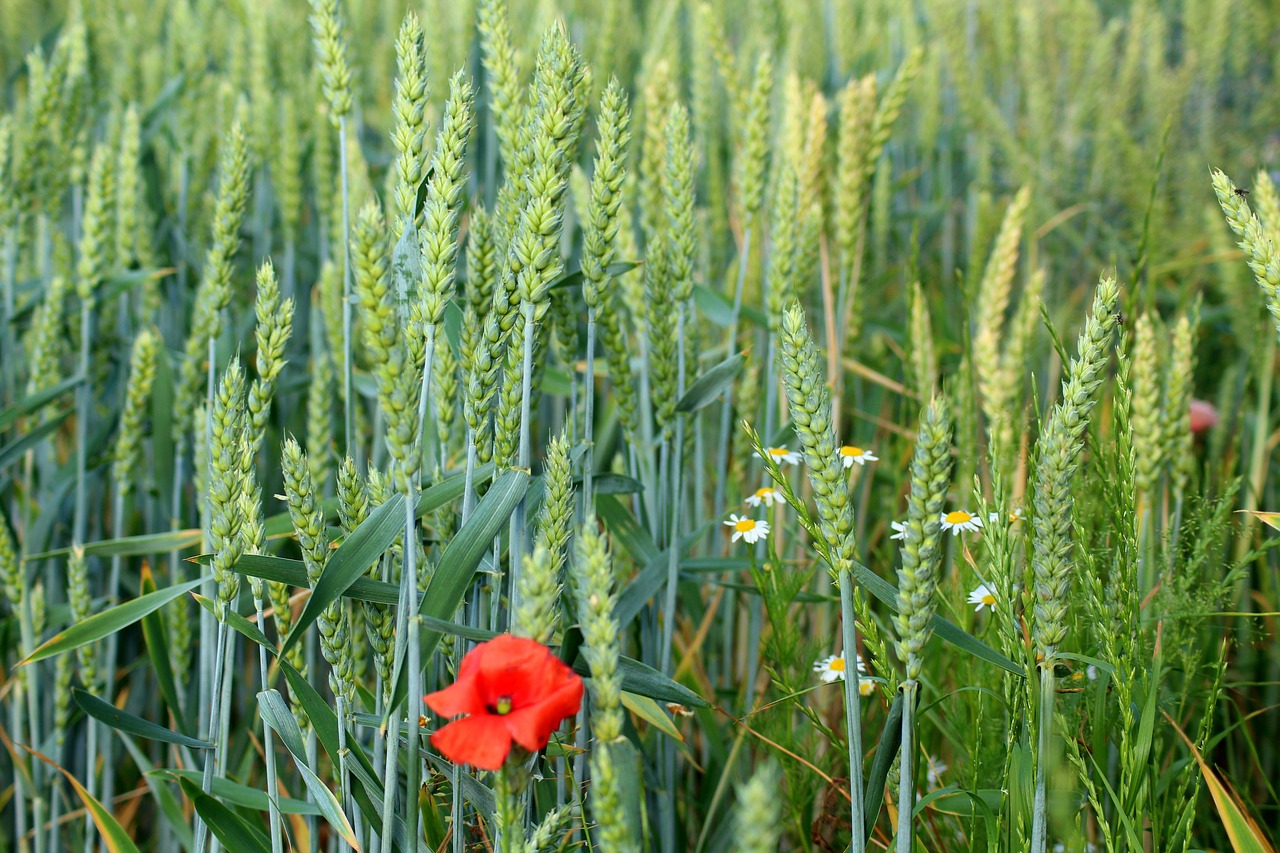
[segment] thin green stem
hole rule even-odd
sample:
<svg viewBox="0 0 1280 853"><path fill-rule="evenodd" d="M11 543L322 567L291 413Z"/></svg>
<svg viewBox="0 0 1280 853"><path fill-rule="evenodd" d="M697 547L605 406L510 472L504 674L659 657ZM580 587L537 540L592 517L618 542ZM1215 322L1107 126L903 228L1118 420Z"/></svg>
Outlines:
<svg viewBox="0 0 1280 853"><path fill-rule="evenodd" d="M863 755L860 719L861 712L857 657L857 627L855 622L853 579L850 568L843 566L838 573L842 623L843 652L846 665L846 676L844 683L851 803L851 824L853 828L850 853L864 853L865 847L864 814L864 788L862 774L862 759Z"/></svg>
<svg viewBox="0 0 1280 853"><path fill-rule="evenodd" d="M347 451L356 460L357 468L362 467L362 454L355 432L355 411L356 401L353 396L352 343L352 316L349 208L349 188L346 115L339 117L339 147L342 217L342 258L343 294L342 317L343 353L344 435Z"/></svg>
<svg viewBox="0 0 1280 853"><path fill-rule="evenodd" d="M218 623L214 666L212 671L214 683L211 690L212 702L205 739L213 743L212 748L206 752L201 787L204 793L210 792L222 745L218 738L221 717L222 677L225 667L225 657L227 641L227 631L226 622L220 619ZM209 829L196 812L195 818L193 853L203 853L209 834Z"/></svg>
<svg viewBox="0 0 1280 853"><path fill-rule="evenodd" d="M912 679L902 683L903 704L899 783L899 798L897 840L897 853L912 853L914 840L914 822L915 788L913 776L914 760L914 742L918 683ZM859 680L855 667L851 670L846 666L846 679L852 677L855 681Z"/></svg>
<svg viewBox="0 0 1280 853"><path fill-rule="evenodd" d="M581 495L581 511L578 515L579 524L587 516L592 514L594 505L593 494L594 446L594 398L595 386L594 353L597 331L596 309L588 308L583 398L584 402L584 413L583 438L585 447L583 459L583 483Z"/></svg>
<svg viewBox="0 0 1280 853"><path fill-rule="evenodd" d="M1030 853L1045 853L1048 838L1047 829L1048 818L1046 789L1047 783L1047 767L1050 748L1055 697L1054 662L1047 658L1040 666L1040 709L1037 742L1036 769L1032 834Z"/></svg>
<svg viewBox="0 0 1280 853"><path fill-rule="evenodd" d="M272 728L263 721L263 748L266 765L266 791L269 809L269 823L272 853L284 853L280 813L278 803L278 776ZM270 688L269 675L269 661L266 647L259 645L259 666L262 690L266 691ZM254 600L258 626L265 626L263 599L255 595Z"/></svg>

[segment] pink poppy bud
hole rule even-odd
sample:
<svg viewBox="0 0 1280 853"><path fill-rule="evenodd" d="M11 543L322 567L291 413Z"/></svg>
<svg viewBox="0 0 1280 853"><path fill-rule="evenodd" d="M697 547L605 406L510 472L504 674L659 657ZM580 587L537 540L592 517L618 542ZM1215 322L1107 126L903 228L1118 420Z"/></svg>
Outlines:
<svg viewBox="0 0 1280 853"><path fill-rule="evenodd" d="M1213 405L1203 400L1193 399L1190 404L1190 427L1192 432L1197 434L1208 430L1217 424L1219 420L1219 413Z"/></svg>

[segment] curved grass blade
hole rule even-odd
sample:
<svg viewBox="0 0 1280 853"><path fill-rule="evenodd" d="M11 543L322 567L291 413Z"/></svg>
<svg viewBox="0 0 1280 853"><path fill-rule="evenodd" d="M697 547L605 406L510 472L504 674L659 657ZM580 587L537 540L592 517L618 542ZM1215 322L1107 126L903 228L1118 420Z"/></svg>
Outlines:
<svg viewBox="0 0 1280 853"><path fill-rule="evenodd" d="M237 562L235 570L239 573L303 588L308 585L303 561L269 555L253 555L245 554ZM343 593L346 597L383 604L395 604L398 600L398 587L392 584L367 578L358 578ZM211 561L213 555L202 555L194 559L204 566Z"/></svg>
<svg viewBox="0 0 1280 853"><path fill-rule="evenodd" d="M138 849L125 831L106 808L84 788L82 784L68 771L43 754L24 745L23 749L63 774L76 792L98 829L105 847L111 853L139 853Z"/></svg>
<svg viewBox="0 0 1280 853"><path fill-rule="evenodd" d="M353 830L334 794L312 770L308 764L302 734L295 719L278 691L271 689L258 693L259 706L264 723L269 724L281 737L282 742L295 758L295 763L312 798L320 808L322 815L334 830L351 846L357 850L361 849Z"/></svg>
<svg viewBox="0 0 1280 853"><path fill-rule="evenodd" d="M203 583L203 578L149 593L93 616L58 633L36 649L17 665L21 666L39 661L101 639L136 622Z"/></svg>
<svg viewBox="0 0 1280 853"><path fill-rule="evenodd" d="M86 556L142 556L165 553L192 547L201 541L201 530L191 528L152 534L147 534L90 542L82 546ZM71 552L70 546L29 555L25 558L29 561L66 556Z"/></svg>
<svg viewBox="0 0 1280 853"><path fill-rule="evenodd" d="M470 585L480 559L490 548L493 540L508 522L512 512L529 487L530 475L526 472L512 469L497 478L468 521L449 542L445 548L421 603L419 615L444 620L453 615ZM395 687L388 709L397 709L407 694L406 673L400 667L394 676ZM421 661L428 661L442 636L441 632L428 629L421 636Z"/></svg>
<svg viewBox="0 0 1280 853"><path fill-rule="evenodd" d="M73 410L67 409L42 423L12 442L0 448L0 469L4 468L10 463L23 455L29 449L34 447L47 436L59 428L61 424L70 414Z"/></svg>
<svg viewBox="0 0 1280 853"><path fill-rule="evenodd" d="M155 612L142 617L141 625L147 650L163 700L175 719L180 730L190 731L191 727L184 714L182 705L180 701L172 668L167 629L164 620ZM143 595L157 591L154 579L149 567L144 563L141 573L140 590Z"/></svg>
<svg viewBox="0 0 1280 853"><path fill-rule="evenodd" d="M890 707L868 776L866 789L866 803L868 807L864 812L865 838L870 839L884 800L883 794L888 776L901 745L903 705L902 692L897 692Z"/></svg>
<svg viewBox="0 0 1280 853"><path fill-rule="evenodd" d="M12 422L21 417L36 411L78 385L80 381L79 376L74 376L42 391L29 395L16 403L0 411L0 430L7 428Z"/></svg>
<svg viewBox="0 0 1280 853"><path fill-rule="evenodd" d="M112 728L141 738L179 745L194 749L208 749L213 747L210 743L175 732L169 729L118 709L112 704L77 687L72 689L73 700L85 713Z"/></svg>
<svg viewBox="0 0 1280 853"><path fill-rule="evenodd" d="M692 384L676 404L676 412L692 413L713 402L721 399L725 391L739 374L745 363L745 356L741 353L737 353L709 369Z"/></svg>
<svg viewBox="0 0 1280 853"><path fill-rule="evenodd" d="M372 511L362 524L348 536L338 549L331 554L303 610L281 647L281 653L285 654L299 641L328 605L341 598L345 591L377 561L404 528L404 496L398 493Z"/></svg>
<svg viewBox="0 0 1280 853"><path fill-rule="evenodd" d="M194 844L193 833L180 803L167 786L160 781L151 763L138 747L133 739L122 733L120 737L151 792L183 850L190 851Z"/></svg>
<svg viewBox="0 0 1280 853"><path fill-rule="evenodd" d="M265 648L273 655L277 654L276 646L260 629L245 617L234 611L228 610L226 614L227 624L241 634L255 643ZM199 605L216 617L217 613L216 605L207 597L194 592L192 596Z"/></svg>
<svg viewBox="0 0 1280 853"><path fill-rule="evenodd" d="M201 818L219 840L228 850L247 853L270 853L270 848L264 836L230 809L213 797L202 792L199 785L182 777L179 781L184 792L191 800Z"/></svg>
<svg viewBox="0 0 1280 853"><path fill-rule="evenodd" d="M234 804L257 811L266 812L269 808L268 797L263 790L247 786L222 777L214 777L211 787L211 795ZM290 797L277 797L276 803L282 814L321 815L319 808L315 803ZM159 768L148 772L153 775L189 780L198 786L202 779L202 772L172 768Z"/></svg>

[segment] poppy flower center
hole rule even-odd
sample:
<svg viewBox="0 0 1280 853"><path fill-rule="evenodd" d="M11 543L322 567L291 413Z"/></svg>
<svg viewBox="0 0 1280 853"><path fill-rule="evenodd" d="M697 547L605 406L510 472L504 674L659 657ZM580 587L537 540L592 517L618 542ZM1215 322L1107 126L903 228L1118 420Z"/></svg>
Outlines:
<svg viewBox="0 0 1280 853"><path fill-rule="evenodd" d="M510 714L513 708L512 696L504 695L498 697L494 703L487 706L486 710L491 714L504 715Z"/></svg>
<svg viewBox="0 0 1280 853"><path fill-rule="evenodd" d="M734 525L734 529L739 532L745 533L754 529L756 525L755 521L751 519L739 519Z"/></svg>
<svg viewBox="0 0 1280 853"><path fill-rule="evenodd" d="M946 521L951 524L962 524L970 521L972 517L970 514L964 511L952 511L946 515Z"/></svg>

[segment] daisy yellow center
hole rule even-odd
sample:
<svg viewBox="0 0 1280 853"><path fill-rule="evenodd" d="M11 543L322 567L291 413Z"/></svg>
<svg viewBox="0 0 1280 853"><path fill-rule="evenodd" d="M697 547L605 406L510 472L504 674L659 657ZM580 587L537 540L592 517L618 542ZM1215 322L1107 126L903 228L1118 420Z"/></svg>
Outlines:
<svg viewBox="0 0 1280 853"><path fill-rule="evenodd" d="M734 529L738 532L744 533L753 530L756 526L755 520L743 518L734 523Z"/></svg>
<svg viewBox="0 0 1280 853"><path fill-rule="evenodd" d="M984 605L993 606L996 602L995 596L989 592L985 592L982 596L981 600Z"/></svg>
<svg viewBox="0 0 1280 853"><path fill-rule="evenodd" d="M779 458L787 455L789 451L785 448L769 448L767 452L768 452L770 456Z"/></svg>
<svg viewBox="0 0 1280 853"><path fill-rule="evenodd" d="M963 524L969 522L974 516L964 511L952 511L946 515L945 519L949 524L956 525Z"/></svg>
<svg viewBox="0 0 1280 853"><path fill-rule="evenodd" d="M840 455L847 457L857 457L863 455L864 451L860 448L855 446L842 446L840 449Z"/></svg>
<svg viewBox="0 0 1280 853"><path fill-rule="evenodd" d="M834 658L828 666L829 669L836 672L841 672L845 671L845 663L843 658Z"/></svg>
<svg viewBox="0 0 1280 853"><path fill-rule="evenodd" d="M763 498L773 494L774 490L769 487L765 487L757 490L753 495L758 498Z"/></svg>

